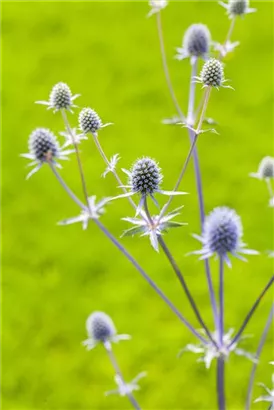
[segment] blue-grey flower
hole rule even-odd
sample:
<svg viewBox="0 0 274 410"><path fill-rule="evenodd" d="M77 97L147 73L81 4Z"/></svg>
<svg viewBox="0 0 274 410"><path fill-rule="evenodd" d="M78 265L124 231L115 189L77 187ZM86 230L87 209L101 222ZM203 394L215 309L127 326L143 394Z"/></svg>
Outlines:
<svg viewBox="0 0 274 410"><path fill-rule="evenodd" d="M227 10L227 13L230 19L234 18L238 16L243 16L246 14L248 14L256 12L256 9L252 8L249 7L249 0L229 0L227 4L221 1L218 3Z"/></svg>
<svg viewBox="0 0 274 410"><path fill-rule="evenodd" d="M96 136L99 129L100 129L109 125L111 125L111 123L109 123L103 124L101 119L95 110L92 109L88 107L81 109L78 120L79 120L79 127L81 131L82 131L84 135L90 133Z"/></svg>
<svg viewBox="0 0 274 410"><path fill-rule="evenodd" d="M113 198L115 199L132 196L132 195L137 194L141 197L138 205L136 214L139 214L142 208L147 197L151 197L158 207L158 204L154 196L156 192L159 193L170 196L173 195L181 195L186 194L185 192L171 191L165 191L160 189L163 178L160 168L156 161L148 157L144 157L134 162L130 171L123 169L123 170L128 176L128 185L121 187L124 188L129 188L131 191Z"/></svg>
<svg viewBox="0 0 274 410"><path fill-rule="evenodd" d="M141 216L140 218L134 217L136 218L127 217L122 219L134 225L135 226L124 231L123 236L133 236L137 234L141 234L141 236L149 236L150 241L152 246L157 252L159 251L158 242L158 236L161 235L169 229L171 228L180 227L188 223L183 223L172 221L172 219L180 214L179 210L183 209L183 205L164 216L159 215L151 216L152 224L148 219L146 215L143 211L140 212Z"/></svg>
<svg viewBox="0 0 274 410"><path fill-rule="evenodd" d="M180 60L190 57L191 58L195 58L200 57L204 59L208 57L211 39L211 35L209 30L206 25L202 24L192 24L186 31L183 40L183 46L177 49L178 54L176 56L177 59Z"/></svg>
<svg viewBox="0 0 274 410"><path fill-rule="evenodd" d="M267 156L263 158L260 163L258 169L256 173L250 173L250 177L251 176L260 180L270 178L274 178L274 158L269 156Z"/></svg>
<svg viewBox="0 0 274 410"><path fill-rule="evenodd" d="M191 253L201 255L200 259L207 259L214 255L224 260L229 267L231 264L228 254L231 254L239 259L246 261L239 253L248 254L257 254L259 252L245 248L246 245L242 242L243 230L241 220L238 214L234 210L227 207L216 207L205 219L202 236L192 235L202 243L202 249Z"/></svg>
<svg viewBox="0 0 274 410"><path fill-rule="evenodd" d="M148 17L159 12L167 6L168 2L167 0L149 0L149 5L151 8L150 12L148 13Z"/></svg>
<svg viewBox="0 0 274 410"><path fill-rule="evenodd" d="M235 329L231 329L223 335L223 342L222 347L218 345L219 338L218 337L218 332L215 331L212 333L213 339L216 343L209 342L206 344L200 344L196 345L192 344L187 344L185 348L181 349L178 355L179 357L185 352L190 352L201 355L197 361L200 362L204 362L206 368L209 369L213 360L220 357L227 360L232 352L239 356L243 356L252 361L253 362L257 362L256 355L248 352L243 349L238 347L239 342L251 336L247 335L243 336L238 340L238 342L231 345L232 339L232 335ZM201 333L205 334L202 328Z"/></svg>
<svg viewBox="0 0 274 410"><path fill-rule="evenodd" d="M111 318L105 312L96 311L91 314L88 318L86 322L86 327L88 335L88 339L83 342L83 345L87 347L87 350L91 350L99 343L104 343L118 342L121 340L126 340L130 339L130 335L118 335L114 324Z"/></svg>
<svg viewBox="0 0 274 410"><path fill-rule="evenodd" d="M224 79L224 74L223 65L219 60L214 58L210 58L209 60L205 62L203 66L199 77L194 77L194 81L203 84L203 88L206 87L213 87L218 89L220 87L228 88L232 88L232 87L224 85L224 84L227 80Z"/></svg>
<svg viewBox="0 0 274 410"><path fill-rule="evenodd" d="M49 101L38 101L35 103L40 104L47 105L49 109L53 109L54 111L55 112L60 110L65 109L71 112L72 112L71 108L76 106L75 104L74 106L74 101L78 96L79 98L80 94L72 95L71 91L69 87L66 83L60 82L53 87L49 97Z"/></svg>
<svg viewBox="0 0 274 410"><path fill-rule="evenodd" d="M28 165L36 167L30 171L27 176L28 180L33 174L39 170L44 163L51 163L60 168L62 166L55 161L59 159L64 160L68 159L67 155L74 152L74 150L63 150L63 147L61 148L57 140L55 135L48 129L42 128L37 128L30 134L29 139L29 153L21 154L21 156L33 161Z"/></svg>
<svg viewBox="0 0 274 410"><path fill-rule="evenodd" d="M104 214L105 210L105 205L112 199L107 197L103 199L96 203L96 196L92 196L88 198L89 205L90 206L86 208L86 210L81 211L80 215L63 220L58 223L60 225L69 225L75 223L81 222L84 230L87 229L89 220L94 219L99 219L102 214Z"/></svg>

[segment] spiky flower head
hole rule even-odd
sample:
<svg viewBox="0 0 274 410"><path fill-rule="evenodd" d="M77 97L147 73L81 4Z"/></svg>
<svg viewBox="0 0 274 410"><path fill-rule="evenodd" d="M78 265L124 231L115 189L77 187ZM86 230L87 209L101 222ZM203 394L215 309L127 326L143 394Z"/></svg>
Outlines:
<svg viewBox="0 0 274 410"><path fill-rule="evenodd" d="M224 77L223 64L218 60L214 58L212 58L206 62L203 66L200 76L200 79L204 86L216 87L220 87L224 81Z"/></svg>
<svg viewBox="0 0 274 410"><path fill-rule="evenodd" d="M183 48L177 48L178 54L177 59L181 60L187 57L200 57L205 58L209 52L211 37L210 32L206 25L202 24L192 24L186 31L183 40Z"/></svg>
<svg viewBox="0 0 274 410"><path fill-rule="evenodd" d="M130 181L129 182L132 188L133 192L138 193L144 196L150 195L157 191L163 179L161 172L161 170L156 162L152 159L148 157L143 158L138 160L133 164L131 171Z"/></svg>
<svg viewBox="0 0 274 410"><path fill-rule="evenodd" d="M27 179L36 172L37 172L44 163L52 163L56 166L62 167L61 165L56 163L56 159L67 159L67 155L75 151L73 150L63 150L60 146L55 136L49 129L43 128L37 128L30 134L28 143L29 149L29 153L25 154L21 154L21 156L33 161L28 165L36 165L34 169L27 175Z"/></svg>
<svg viewBox="0 0 274 410"><path fill-rule="evenodd" d="M168 2L167 0L149 0L149 5L151 8L150 12L148 13L148 17L159 12L167 6Z"/></svg>
<svg viewBox="0 0 274 410"><path fill-rule="evenodd" d="M69 87L66 83L60 82L55 85L54 85L52 89L49 97L49 101L37 101L38 104L48 105L48 109L53 109L54 111L55 112L64 109L66 109L72 112L71 108L76 107L73 102L79 95L79 94L73 96Z"/></svg>
<svg viewBox="0 0 274 410"><path fill-rule="evenodd" d="M258 170L256 173L251 173L250 176L260 179L274 178L274 158L269 156L265 156L261 161L259 165Z"/></svg>
<svg viewBox="0 0 274 410"><path fill-rule="evenodd" d="M259 253L252 250L244 249L245 245L242 241L243 231L241 220L238 214L234 210L227 207L217 207L206 217L203 229L202 237L195 235L195 237L202 242L203 246L202 250L193 252L197 254L202 254L201 259L206 259L215 254L220 258L222 258L230 267L230 262L228 256L228 252L240 259L246 260L237 253L255 254Z"/></svg>
<svg viewBox="0 0 274 410"><path fill-rule="evenodd" d="M252 13L256 11L256 9L253 9L249 7L249 0L229 0L228 3L220 2L218 3L225 8L226 8L228 14L230 18L234 18L238 16L243 16L246 14Z"/></svg>
<svg viewBox="0 0 274 410"><path fill-rule="evenodd" d="M88 318L86 322L86 328L89 338L82 343L89 350L93 349L98 343L102 343L109 347L109 343L114 342L118 342L121 340L126 340L130 339L130 335L118 335L114 324L111 318L106 313L98 311L94 311Z"/></svg>
<svg viewBox="0 0 274 410"><path fill-rule="evenodd" d="M96 133L102 126L102 122L97 112L90 108L86 108L82 109L79 115L79 126L82 131L84 134L91 133Z"/></svg>
<svg viewBox="0 0 274 410"><path fill-rule="evenodd" d="M87 332L90 338L91 338L98 342L103 342L112 337L116 334L116 330L114 324L112 320L108 315L103 312L98 311L91 314L88 318L86 322L86 326Z"/></svg>

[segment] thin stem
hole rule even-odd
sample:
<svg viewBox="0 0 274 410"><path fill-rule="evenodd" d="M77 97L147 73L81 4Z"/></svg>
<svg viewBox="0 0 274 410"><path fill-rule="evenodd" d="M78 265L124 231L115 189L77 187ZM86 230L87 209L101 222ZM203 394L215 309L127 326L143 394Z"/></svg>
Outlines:
<svg viewBox="0 0 274 410"><path fill-rule="evenodd" d="M181 314L168 298L164 294L151 278L149 277L137 262L121 244L117 240L103 225L98 219L94 219L93 221L101 230L111 241L126 257L133 265L156 292L166 303L179 319L202 343L207 344L207 342L192 326Z"/></svg>
<svg viewBox="0 0 274 410"><path fill-rule="evenodd" d="M62 109L61 112L67 131L71 137L74 147L78 164L79 171L81 179L82 187L85 199L86 202L88 207L89 207L88 195L86 183L85 179L82 165L79 152L78 146L75 140L73 132L71 128L68 120L67 115L64 109Z"/></svg>
<svg viewBox="0 0 274 410"><path fill-rule="evenodd" d="M230 40L230 39L232 35L232 33L234 29L236 18L234 17L231 21L231 23L229 27L229 28L225 41L223 45L224 49L225 49L226 46ZM218 59L221 61L222 60L224 56L223 57L221 50L218 56Z"/></svg>
<svg viewBox="0 0 274 410"><path fill-rule="evenodd" d="M127 386L124 379L121 371L118 364L113 352L111 345L111 343L107 342L105 342L104 345L105 348L111 363L113 367L116 374L119 378L122 383L127 396L132 405L136 410L140 410L141 409L139 405L135 399L130 391L129 392L126 386Z"/></svg>
<svg viewBox="0 0 274 410"><path fill-rule="evenodd" d="M183 276L177 264L160 234L157 238L160 245L172 267L180 283L183 288L191 306L199 322L205 331L210 340L216 345L216 343L212 337L207 327L202 318L195 302L191 294ZM153 226L153 221L150 214L147 203L147 199L145 196L144 205L144 210L151 225L152 224Z"/></svg>
<svg viewBox="0 0 274 410"><path fill-rule="evenodd" d="M221 410L225 410L225 395L224 376L225 364L224 359L223 357L219 357L217 360L217 387L218 405L218 409Z"/></svg>
<svg viewBox="0 0 274 410"><path fill-rule="evenodd" d="M188 108L187 121L188 125L193 126L195 121L194 120L194 113L195 99L196 83L193 79L197 74L197 68L198 58L195 58L194 62L191 63L191 75L190 84L189 95Z"/></svg>
<svg viewBox="0 0 274 410"><path fill-rule="evenodd" d="M228 347L229 348L230 347L238 341L246 327L249 321L255 312L259 304L266 293L271 286L274 280L274 276L273 275L261 293L257 299L249 312L243 322L239 330L233 339Z"/></svg>
<svg viewBox="0 0 274 410"><path fill-rule="evenodd" d="M119 242L104 226L98 219L92 219L92 220L108 238L123 254L141 274L144 278L151 286L156 292L165 302L175 314L179 319L202 343L207 344L207 342L192 326L182 315L178 310L154 282L145 272L138 263L129 253ZM57 171L53 165L51 168L61 185L72 199L85 211L89 209L77 198L66 184Z"/></svg>
<svg viewBox="0 0 274 410"><path fill-rule="evenodd" d="M270 328L273 319L274 313L274 303L272 303L269 315L268 316L266 324L261 337L259 343L256 353L256 357L257 361L253 363L252 369L249 380L246 401L245 410L249 410L251 405L253 386L254 384L255 374L258 364L259 360L258 360L260 356L267 337L268 332Z"/></svg>
<svg viewBox="0 0 274 410"><path fill-rule="evenodd" d="M97 136L95 134L94 136L94 141L97 148L106 165L107 165L110 169L111 165L101 145ZM116 170L114 169L110 172L112 172L117 181L119 186L122 187L123 192L126 193L128 192L126 188L123 187L123 183L120 178ZM136 211L137 207L134 201L131 197L128 197L128 199L131 204L134 208Z"/></svg>
<svg viewBox="0 0 274 410"><path fill-rule="evenodd" d="M221 347L223 345L224 327L224 261L222 255L220 258L219 265L220 263L219 270L219 319L219 343Z"/></svg>
<svg viewBox="0 0 274 410"><path fill-rule="evenodd" d="M207 87L205 91L204 98L204 102L202 108L201 114L200 117L196 131L196 135L197 133L198 135L201 130L202 126L204 120L207 107L210 95L211 89L211 87Z"/></svg>
<svg viewBox="0 0 274 410"><path fill-rule="evenodd" d="M158 34L160 45L161 54L163 67L166 80L169 91L174 105L179 116L182 121L184 121L184 115L181 109L175 94L172 84L169 72L166 55L164 43L163 33L161 19L161 15L159 11L156 15L157 25Z"/></svg>
<svg viewBox="0 0 274 410"><path fill-rule="evenodd" d="M270 198L274 198L274 194L273 189L272 187L270 178L267 178L265 179L268 191L270 195Z"/></svg>
<svg viewBox="0 0 274 410"><path fill-rule="evenodd" d="M56 169L52 162L49 161L48 163L51 169L59 182L71 198L83 211L87 211L88 210L86 206L81 202L67 185L62 178L59 173Z"/></svg>

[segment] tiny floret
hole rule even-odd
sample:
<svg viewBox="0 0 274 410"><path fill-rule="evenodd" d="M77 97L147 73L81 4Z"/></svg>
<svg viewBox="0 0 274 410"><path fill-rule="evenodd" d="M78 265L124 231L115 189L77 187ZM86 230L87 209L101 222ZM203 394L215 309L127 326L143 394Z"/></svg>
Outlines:
<svg viewBox="0 0 274 410"><path fill-rule="evenodd" d="M188 57L199 57L206 58L209 52L211 37L210 32L206 25L202 24L192 24L186 31L183 40L183 48L177 48L178 53L176 57L177 59L181 60Z"/></svg>
<svg viewBox="0 0 274 410"><path fill-rule="evenodd" d="M234 18L238 16L243 16L246 14L252 13L256 11L256 9L253 9L249 7L249 0L229 0L228 3L220 2L218 3L222 6L227 10L227 14L228 14L230 18Z"/></svg>
<svg viewBox="0 0 274 410"><path fill-rule="evenodd" d="M129 182L132 187L133 192L138 193L142 195L150 195L154 193L154 192L158 190L163 178L162 173L161 175L161 170L156 162L152 158L146 157L136 161L133 165L131 170L131 174Z"/></svg>
<svg viewBox="0 0 274 410"><path fill-rule="evenodd" d="M200 76L201 81L204 85L205 86L216 87L220 87L224 81L224 77L223 64L218 60L214 58L212 58L206 62L203 67Z"/></svg>
<svg viewBox="0 0 274 410"><path fill-rule="evenodd" d="M206 259L210 257L214 254L221 258L230 266L231 266L228 256L229 253L243 260L246 260L238 253L257 254L258 252L251 250L245 249L245 245L242 241L243 231L241 220L238 214L234 210L227 207L217 207L206 217L203 230L202 237L195 235L195 238L201 241L203 245L203 249L192 253L201 254L201 259Z"/></svg>
<svg viewBox="0 0 274 410"><path fill-rule="evenodd" d="M259 165L258 170L256 173L251 173L250 176L260 179L274 178L274 158L269 156L265 156L261 161Z"/></svg>
<svg viewBox="0 0 274 410"><path fill-rule="evenodd" d="M102 312L94 312L89 316L87 320L86 325L87 332L90 338L94 339L94 341L100 342L104 342L108 339L112 338L116 333L116 330L113 322L111 318L106 314Z"/></svg>
<svg viewBox="0 0 274 410"><path fill-rule="evenodd" d="M60 82L53 87L49 97L49 101L37 101L38 104L48 105L48 109L53 109L54 111L55 112L64 109L68 110L72 112L71 109L72 107L76 107L73 102L80 95L78 94L73 96L69 87L66 83Z"/></svg>
<svg viewBox="0 0 274 410"><path fill-rule="evenodd" d="M98 114L93 109L89 108L86 108L82 109L79 115L79 126L81 130L84 134L91 133L93 134L97 132L102 126L102 122Z"/></svg>

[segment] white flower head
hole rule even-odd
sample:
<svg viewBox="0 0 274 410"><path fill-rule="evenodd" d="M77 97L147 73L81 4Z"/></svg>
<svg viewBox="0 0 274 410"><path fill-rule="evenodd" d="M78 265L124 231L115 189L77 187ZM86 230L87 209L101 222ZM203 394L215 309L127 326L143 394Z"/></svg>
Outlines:
<svg viewBox="0 0 274 410"><path fill-rule="evenodd" d="M73 107L77 107L77 106L73 104L75 99L80 96L80 94L72 95L71 91L69 87L66 83L60 82L53 87L49 97L49 101L37 101L36 103L38 104L47 105L49 109L53 109L55 113L56 112L60 110L65 109L71 112L73 112L71 108Z"/></svg>
<svg viewBox="0 0 274 410"><path fill-rule="evenodd" d="M148 17L152 16L152 15L157 13L159 12L167 6L168 2L167 0L149 0L149 5L151 8L150 12L148 13Z"/></svg>
<svg viewBox="0 0 274 410"><path fill-rule="evenodd" d="M274 158L269 156L267 156L263 158L259 164L257 172L253 173L250 173L250 176L261 180L263 179L274 178Z"/></svg>
<svg viewBox="0 0 274 410"><path fill-rule="evenodd" d="M28 143L29 147L29 153L19 155L25 158L32 160L29 166L35 166L28 174L26 178L28 179L35 173L39 170L44 163L53 163L56 167L63 168L56 160L66 160L69 158L66 156L74 152L74 150L63 150L64 147L60 147L55 135L48 129L42 128L37 128L30 134Z"/></svg>

